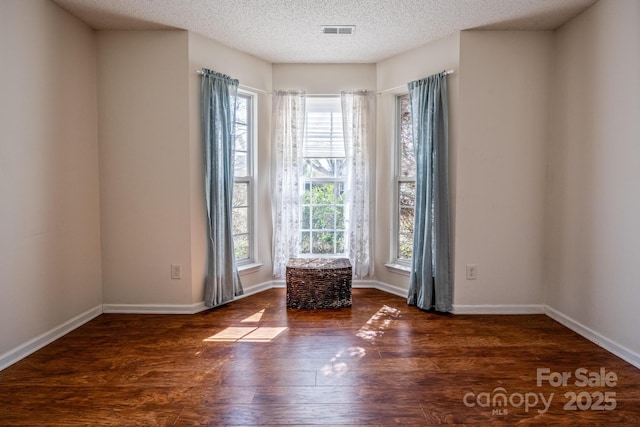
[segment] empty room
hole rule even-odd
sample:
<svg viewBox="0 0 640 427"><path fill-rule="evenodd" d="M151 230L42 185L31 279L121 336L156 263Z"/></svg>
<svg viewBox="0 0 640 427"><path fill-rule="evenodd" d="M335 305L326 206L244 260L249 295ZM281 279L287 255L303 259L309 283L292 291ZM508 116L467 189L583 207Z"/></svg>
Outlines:
<svg viewBox="0 0 640 427"><path fill-rule="evenodd" d="M0 0L0 426L144 425L276 426L503 425L640 425L640 280L636 274L640 250L640 1L633 0Z"/></svg>

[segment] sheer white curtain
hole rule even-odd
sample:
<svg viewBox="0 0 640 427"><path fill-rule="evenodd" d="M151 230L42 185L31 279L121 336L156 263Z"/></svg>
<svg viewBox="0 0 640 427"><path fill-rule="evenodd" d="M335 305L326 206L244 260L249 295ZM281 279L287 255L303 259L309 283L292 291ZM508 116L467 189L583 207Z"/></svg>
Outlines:
<svg viewBox="0 0 640 427"><path fill-rule="evenodd" d="M372 238L370 216L370 158L373 148L374 132L375 96L373 91L342 91L341 95L345 148L347 168L347 176L345 188L345 205L346 239L345 243L353 270L354 277L363 277L374 273L374 265L372 261Z"/></svg>
<svg viewBox="0 0 640 427"><path fill-rule="evenodd" d="M300 196L301 192L300 181L303 164L302 154L305 117L305 93L301 91L275 91L273 95L273 126L272 149L273 157L272 180L273 254L273 275L277 278L285 277L287 260L291 257L295 257L298 253L300 234Z"/></svg>

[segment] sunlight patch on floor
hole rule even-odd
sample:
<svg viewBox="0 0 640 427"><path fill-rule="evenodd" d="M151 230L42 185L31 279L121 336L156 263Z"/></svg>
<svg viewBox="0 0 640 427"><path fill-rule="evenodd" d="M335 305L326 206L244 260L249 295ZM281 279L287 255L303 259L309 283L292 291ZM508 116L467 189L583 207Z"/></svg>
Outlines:
<svg viewBox="0 0 640 427"><path fill-rule="evenodd" d="M228 327L214 335L202 340L206 342L270 342L276 338L289 328L285 327Z"/></svg>
<svg viewBox="0 0 640 427"><path fill-rule="evenodd" d="M340 377L347 373L349 369L348 361L355 359L360 359L366 355L366 350L361 347L351 347L340 350L335 356L331 358L329 362L323 366L320 370L324 376L333 376Z"/></svg>
<svg viewBox="0 0 640 427"><path fill-rule="evenodd" d="M288 329L287 327L260 327L255 330L237 341L242 342L269 342L275 339L282 333Z"/></svg>
<svg viewBox="0 0 640 427"><path fill-rule="evenodd" d="M265 311L265 309L263 309L241 321L242 323L255 322L260 322Z"/></svg>
<svg viewBox="0 0 640 427"><path fill-rule="evenodd" d="M208 342L234 342L254 331L257 327L228 327L214 335L210 337L203 340L203 341Z"/></svg>
<svg viewBox="0 0 640 427"><path fill-rule="evenodd" d="M382 336L392 325L395 319L400 317L400 310L384 304L357 332L356 336L370 343L374 343L376 339ZM366 355L366 350L362 347L351 347L342 350L328 361L320 370L324 376L342 376L349 371L349 362L360 359Z"/></svg>
<svg viewBox="0 0 640 427"><path fill-rule="evenodd" d="M384 333L400 315L400 310L391 307L384 305L360 328L356 336L370 342L374 342L377 338L381 337Z"/></svg>

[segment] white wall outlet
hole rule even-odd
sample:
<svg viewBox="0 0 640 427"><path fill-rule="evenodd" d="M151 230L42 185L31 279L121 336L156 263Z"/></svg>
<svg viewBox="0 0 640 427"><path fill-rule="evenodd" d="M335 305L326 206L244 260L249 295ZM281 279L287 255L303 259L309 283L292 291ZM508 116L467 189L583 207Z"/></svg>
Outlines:
<svg viewBox="0 0 640 427"><path fill-rule="evenodd" d="M174 280L181 279L182 277L182 265L180 264L172 264L171 267L171 279Z"/></svg>
<svg viewBox="0 0 640 427"><path fill-rule="evenodd" d="M466 279L469 280L476 280L478 272L477 271L477 265L475 264L467 264L466 267Z"/></svg>

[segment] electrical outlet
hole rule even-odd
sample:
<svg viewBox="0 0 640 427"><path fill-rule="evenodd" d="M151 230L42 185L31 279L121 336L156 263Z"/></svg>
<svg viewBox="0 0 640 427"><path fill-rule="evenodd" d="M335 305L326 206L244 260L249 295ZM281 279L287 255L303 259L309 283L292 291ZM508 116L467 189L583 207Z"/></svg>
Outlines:
<svg viewBox="0 0 640 427"><path fill-rule="evenodd" d="M477 271L477 265L475 264L467 264L466 267L466 279L469 280L476 280L478 272Z"/></svg>
<svg viewBox="0 0 640 427"><path fill-rule="evenodd" d="M172 280L181 279L182 277L182 265L180 264L172 264L171 267L171 278Z"/></svg>

